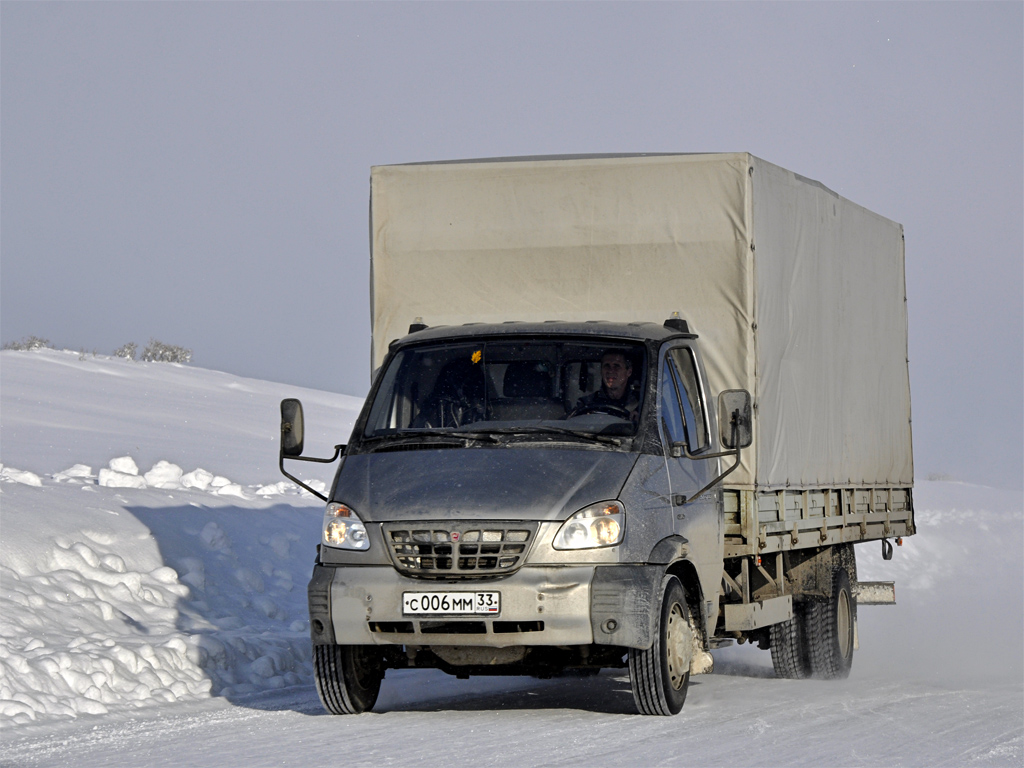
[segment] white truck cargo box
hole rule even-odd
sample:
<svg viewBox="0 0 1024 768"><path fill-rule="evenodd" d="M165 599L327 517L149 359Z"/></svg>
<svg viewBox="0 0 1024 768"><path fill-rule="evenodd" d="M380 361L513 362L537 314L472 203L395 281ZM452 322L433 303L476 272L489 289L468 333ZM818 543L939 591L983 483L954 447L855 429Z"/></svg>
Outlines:
<svg viewBox="0 0 1024 768"><path fill-rule="evenodd" d="M712 397L727 389L746 389L755 397L754 444L725 486L743 490L910 487L913 481L902 226L842 198L823 186L745 153L508 159L374 167L371 180L372 364L379 367L391 341L404 335L417 317L430 326L485 322L563 320L662 321L676 311L699 336Z"/></svg>

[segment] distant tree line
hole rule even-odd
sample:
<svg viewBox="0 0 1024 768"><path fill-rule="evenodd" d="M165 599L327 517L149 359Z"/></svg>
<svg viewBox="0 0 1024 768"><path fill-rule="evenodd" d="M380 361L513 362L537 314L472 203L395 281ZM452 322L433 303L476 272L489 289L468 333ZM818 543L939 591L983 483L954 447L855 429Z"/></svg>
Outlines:
<svg viewBox="0 0 1024 768"><path fill-rule="evenodd" d="M30 351L45 348L53 348L49 340L34 336L29 336L19 341L13 341L5 343L2 348L4 350Z"/></svg>
<svg viewBox="0 0 1024 768"><path fill-rule="evenodd" d="M134 342L128 342L117 349L112 353L116 357L134 360L139 359L146 362L155 362L190 363L192 358L192 350L180 346L168 344L152 338L138 357L138 345ZM31 351L41 349L53 349L51 342L47 339L35 336L28 336L19 341L6 342L2 347L3 350ZM84 359L86 353L81 349L79 358Z"/></svg>

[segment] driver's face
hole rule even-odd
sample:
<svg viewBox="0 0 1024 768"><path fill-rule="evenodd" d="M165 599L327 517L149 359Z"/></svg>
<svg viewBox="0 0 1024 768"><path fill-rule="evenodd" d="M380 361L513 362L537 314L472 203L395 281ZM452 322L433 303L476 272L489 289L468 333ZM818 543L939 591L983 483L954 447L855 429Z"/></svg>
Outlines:
<svg viewBox="0 0 1024 768"><path fill-rule="evenodd" d="M625 392L632 369L630 363L622 354L612 353L605 355L602 359L602 380L609 395L615 398L621 398Z"/></svg>

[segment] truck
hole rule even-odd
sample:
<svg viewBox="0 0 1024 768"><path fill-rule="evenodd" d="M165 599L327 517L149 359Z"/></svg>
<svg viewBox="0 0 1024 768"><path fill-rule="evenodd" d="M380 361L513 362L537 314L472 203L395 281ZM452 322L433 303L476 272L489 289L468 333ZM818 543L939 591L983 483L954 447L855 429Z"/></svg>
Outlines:
<svg viewBox="0 0 1024 768"><path fill-rule="evenodd" d="M894 583L858 581L854 545L880 540L883 558L915 530L903 228L810 180L746 153L526 157L382 166L370 170L372 385L347 443L325 458L303 456L303 411L297 399L282 401L280 471L327 502L308 595L315 682L322 704L332 714L353 714L372 709L388 669L435 668L454 675L593 675L604 669L627 671L638 712L674 716L683 707L690 677L713 670L712 650L738 641L767 649L781 678L844 678L858 646L857 606L895 603ZM320 494L286 470L285 459L328 462L341 458L329 493Z"/></svg>

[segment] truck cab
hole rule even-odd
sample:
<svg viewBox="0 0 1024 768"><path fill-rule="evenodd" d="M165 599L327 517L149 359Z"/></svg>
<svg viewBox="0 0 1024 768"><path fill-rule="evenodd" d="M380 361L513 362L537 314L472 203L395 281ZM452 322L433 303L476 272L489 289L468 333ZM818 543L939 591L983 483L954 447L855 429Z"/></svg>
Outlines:
<svg viewBox="0 0 1024 768"><path fill-rule="evenodd" d="M721 480L738 461L739 449L750 442L750 398L746 392L725 392L716 403L709 392L697 337L679 317L662 324L594 322L503 323L430 328L418 324L391 346L346 446L327 503L309 597L317 686L325 708L338 714L371 709L387 668L434 667L455 675L595 673L602 668L629 668L637 705L646 714L673 714L681 709L690 675L711 670L710 643L719 619L724 543ZM301 406L285 401L282 457L301 458Z"/></svg>

